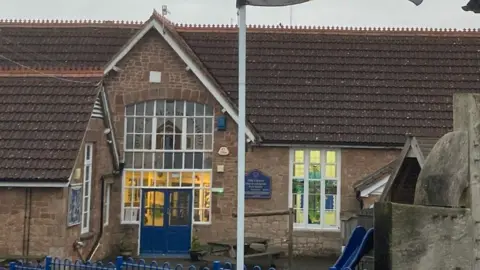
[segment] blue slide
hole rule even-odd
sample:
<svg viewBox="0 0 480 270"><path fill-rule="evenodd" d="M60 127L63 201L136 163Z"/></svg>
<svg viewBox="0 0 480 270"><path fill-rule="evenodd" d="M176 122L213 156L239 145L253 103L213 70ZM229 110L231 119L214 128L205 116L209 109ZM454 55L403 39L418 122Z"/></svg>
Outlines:
<svg viewBox="0 0 480 270"><path fill-rule="evenodd" d="M342 270L354 270L364 255L371 251L373 249L374 245L374 229L372 228L367 231L367 232L364 236L361 242L361 243L355 251L343 266Z"/></svg>
<svg viewBox="0 0 480 270"><path fill-rule="evenodd" d="M329 270L339 270L344 269L345 264L349 262L350 262L350 258L355 254L362 242L362 241L367 233L364 227L358 226L357 226L354 231L353 231L347 244L342 254L334 265L334 266L330 267Z"/></svg>

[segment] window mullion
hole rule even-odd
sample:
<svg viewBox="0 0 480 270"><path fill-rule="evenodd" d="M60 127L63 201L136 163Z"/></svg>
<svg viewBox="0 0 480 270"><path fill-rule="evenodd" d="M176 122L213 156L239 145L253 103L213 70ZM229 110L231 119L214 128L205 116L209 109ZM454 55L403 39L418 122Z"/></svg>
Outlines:
<svg viewBox="0 0 480 270"><path fill-rule="evenodd" d="M157 121L157 117L153 117L152 122L152 150L155 150L156 148L156 136L157 138L156 133Z"/></svg>
<svg viewBox="0 0 480 270"><path fill-rule="evenodd" d="M308 149L304 150L304 196L303 200L304 216L304 222L305 226L309 226L309 206L308 202L309 194L309 174L308 176L309 169L309 163L310 159L309 155L309 151L307 150Z"/></svg>

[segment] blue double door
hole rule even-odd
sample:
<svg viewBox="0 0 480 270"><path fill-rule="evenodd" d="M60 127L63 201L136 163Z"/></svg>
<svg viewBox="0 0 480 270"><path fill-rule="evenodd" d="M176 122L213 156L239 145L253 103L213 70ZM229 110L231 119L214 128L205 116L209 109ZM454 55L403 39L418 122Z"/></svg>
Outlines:
<svg viewBox="0 0 480 270"><path fill-rule="evenodd" d="M156 190L144 189L142 192L142 214L140 232L140 251L141 255L181 255L188 254L191 244L192 220L192 190L178 189L164 189Z"/></svg>

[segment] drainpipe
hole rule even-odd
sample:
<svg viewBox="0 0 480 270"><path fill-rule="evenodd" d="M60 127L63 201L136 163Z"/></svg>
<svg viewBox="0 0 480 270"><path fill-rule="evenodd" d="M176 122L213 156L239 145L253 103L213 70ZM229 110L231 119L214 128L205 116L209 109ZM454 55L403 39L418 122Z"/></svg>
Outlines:
<svg viewBox="0 0 480 270"><path fill-rule="evenodd" d="M99 232L92 248L88 254L86 258L86 262L87 261L91 260L98 249L100 245L100 241L103 235L104 227L104 205L105 195L104 197L105 189L105 182L106 184L105 178L107 175L102 175L101 178L101 192L100 209L99 230Z"/></svg>
<svg viewBox="0 0 480 270"><path fill-rule="evenodd" d="M27 237L26 242L27 240L26 251L26 256L29 256L30 237L31 233L31 225L32 207L32 198L33 190L32 188L28 188L29 192L29 207L28 212L29 210L28 218L28 222Z"/></svg>
<svg viewBox="0 0 480 270"><path fill-rule="evenodd" d="M27 218L28 200L28 188L25 188L25 195L24 214L24 223L23 230L22 249L22 256L25 256L26 252L26 240L27 222Z"/></svg>

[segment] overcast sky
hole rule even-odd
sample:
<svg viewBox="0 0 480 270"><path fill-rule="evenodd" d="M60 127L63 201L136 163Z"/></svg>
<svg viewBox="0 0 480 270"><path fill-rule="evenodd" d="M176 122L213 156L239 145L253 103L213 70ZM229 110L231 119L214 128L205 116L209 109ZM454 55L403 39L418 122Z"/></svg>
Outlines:
<svg viewBox="0 0 480 270"><path fill-rule="evenodd" d="M402 27L463 28L480 28L480 14L466 13L460 8L469 0L424 0L423 4L417 7L407 0L316 0L312 2L293 7L293 25L351 26L379 26ZM168 17L174 22L185 23L210 24L227 24L236 22L235 0L70 0L0 0L0 18L7 19L85 19L108 20L137 20L144 21L148 19L154 9L161 10L162 5L167 5L171 13ZM267 8L249 7L247 17L248 24L276 24L281 23L287 26L290 22L290 8Z"/></svg>

